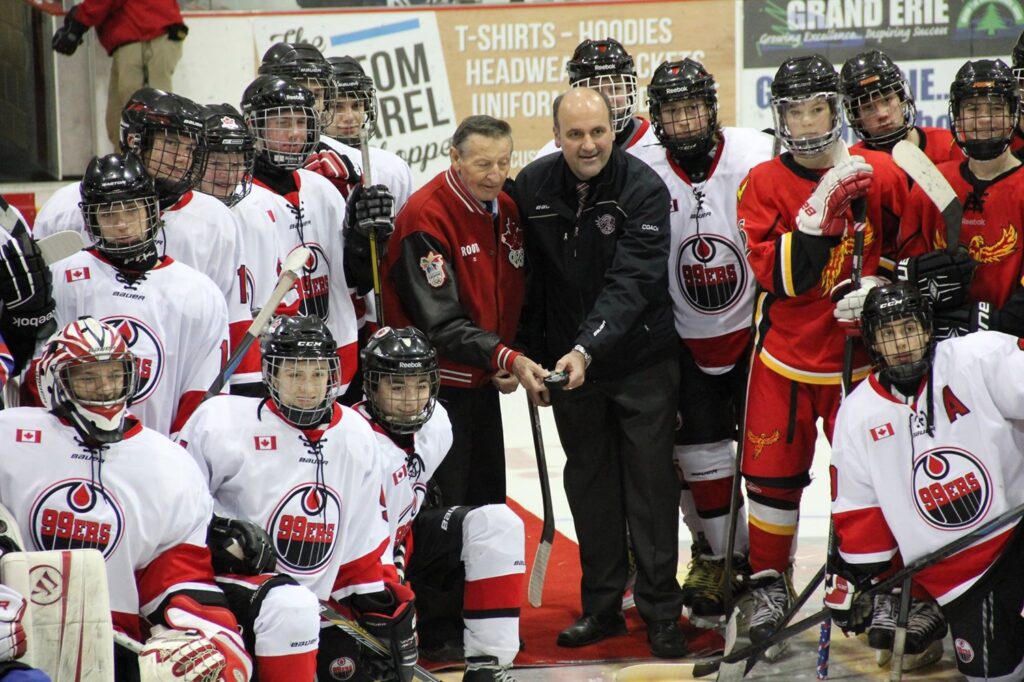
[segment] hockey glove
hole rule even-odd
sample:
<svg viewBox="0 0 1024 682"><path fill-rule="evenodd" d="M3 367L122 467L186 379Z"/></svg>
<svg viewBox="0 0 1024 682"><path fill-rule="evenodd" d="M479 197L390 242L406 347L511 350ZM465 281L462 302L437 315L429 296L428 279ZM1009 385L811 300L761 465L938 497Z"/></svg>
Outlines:
<svg viewBox="0 0 1024 682"><path fill-rule="evenodd" d="M210 549L214 571L218 573L229 573L245 575L256 575L274 571L276 566L276 557L271 539L264 529L249 521L213 516L208 529L207 544Z"/></svg>
<svg viewBox="0 0 1024 682"><path fill-rule="evenodd" d="M23 228L12 231L12 238L0 248L0 298L3 302L11 324L19 330L31 334L34 339L46 339L56 331L55 304L52 295L52 275L34 239Z"/></svg>
<svg viewBox="0 0 1024 682"><path fill-rule="evenodd" d="M824 604L829 610L833 622L842 629L844 633L862 633L870 622L871 612L871 601L861 597L854 579L850 576L842 572L827 574L825 580L825 591Z"/></svg>
<svg viewBox="0 0 1024 682"><path fill-rule="evenodd" d="M196 630L206 640L211 643L222 656L225 665L218 678L223 682L248 682L252 673L252 661L245 649L242 638L236 630L227 628L229 623L232 629L238 626L232 613L225 607L213 606L199 603L190 597L175 594L164 611L164 619L168 625L177 630Z"/></svg>
<svg viewBox="0 0 1024 682"><path fill-rule="evenodd" d="M869 291L877 286L887 284L887 280L874 276L865 276L861 280L859 289L852 290L852 283L850 279L844 280L831 289L831 300L836 304L833 313L839 325L847 335L856 337L860 336L860 323L864 302Z"/></svg>
<svg viewBox="0 0 1024 682"><path fill-rule="evenodd" d="M200 635L197 631L173 629L155 625L152 636L148 639L139 655L138 660L141 680L180 680L184 682L217 682L226 666L225 658L212 641Z"/></svg>
<svg viewBox="0 0 1024 682"><path fill-rule="evenodd" d="M418 658L418 642L416 626L414 602L411 590L401 584L388 583L384 592L367 595L357 595L353 600L353 606L360 611L359 623L371 634L378 638L391 652L391 668L388 672L401 682L411 682L414 678L414 671Z"/></svg>
<svg viewBox="0 0 1024 682"><path fill-rule="evenodd" d="M26 653L26 636L23 628L22 621L26 607L26 602L18 592L4 585L0 585L0 661L7 661L20 658Z"/></svg>
<svg viewBox="0 0 1024 682"><path fill-rule="evenodd" d="M823 176L812 194L799 210L796 220L798 230L812 236L843 236L852 220L852 215L849 210L852 200L865 195L870 187L873 179L873 168L859 156L854 156L836 165Z"/></svg>
<svg viewBox="0 0 1024 682"><path fill-rule="evenodd" d="M959 307L965 303L968 289L973 277L977 263L965 251L958 251L952 255L945 251L934 251L920 255L904 259L898 263L896 274L898 279L914 284L922 294L930 299L934 310Z"/></svg>
<svg viewBox="0 0 1024 682"><path fill-rule="evenodd" d="M365 188L360 185L356 187L348 197L346 215L346 229L360 234L367 238L373 234L380 244L387 242L394 229L393 220L394 198L385 185L373 185Z"/></svg>
<svg viewBox="0 0 1024 682"><path fill-rule="evenodd" d="M978 302L966 304L954 310L943 310L934 314L933 323L934 337L939 341L950 338L962 336L978 331L998 329L998 313L989 302Z"/></svg>
<svg viewBox="0 0 1024 682"><path fill-rule="evenodd" d="M312 171L328 179L341 193L343 197L348 197L353 189L361 184L361 175L350 159L331 149L324 149L310 155L304 165L305 169Z"/></svg>
<svg viewBox="0 0 1024 682"><path fill-rule="evenodd" d="M52 38L52 49L64 55L72 55L83 42L83 35L87 32L89 27L76 19L78 5L71 8L65 16L63 25L56 30Z"/></svg>

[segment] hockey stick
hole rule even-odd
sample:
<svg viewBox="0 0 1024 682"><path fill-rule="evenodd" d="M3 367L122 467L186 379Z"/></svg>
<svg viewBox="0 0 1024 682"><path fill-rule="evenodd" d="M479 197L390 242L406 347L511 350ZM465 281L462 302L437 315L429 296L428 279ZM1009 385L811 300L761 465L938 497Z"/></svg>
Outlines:
<svg viewBox="0 0 1024 682"><path fill-rule="evenodd" d="M282 271L276 286L223 368L208 389L203 398L205 400L219 393L237 368L252 345L264 331L280 302L295 283L300 271L309 260L311 253L307 247L300 246L288 254L282 266Z"/></svg>
<svg viewBox="0 0 1024 682"><path fill-rule="evenodd" d="M962 222L963 208L955 192L948 181L937 169L931 160L914 144L906 140L902 140L894 146L892 155L895 162L912 180L918 184L941 213L945 227L946 249L950 254L955 253L959 246L959 238Z"/></svg>
<svg viewBox="0 0 1024 682"><path fill-rule="evenodd" d="M541 535L531 571L528 587L528 602L535 608L541 607L543 588L555 531L552 499L539 412L532 400L527 396L528 406L543 503L543 523Z"/></svg>
<svg viewBox="0 0 1024 682"><path fill-rule="evenodd" d="M901 682L903 669L903 662L911 597L912 580L908 577L903 583L899 609L894 636L890 673L890 682Z"/></svg>
<svg viewBox="0 0 1024 682"><path fill-rule="evenodd" d="M380 264L376 234L376 227L371 227L369 236L372 274L372 284L377 318L377 322L381 327L385 326L381 297L382 293L382 288L380 272ZM362 183L364 188L371 186L371 166L368 139L368 132L361 126L359 134L362 158Z"/></svg>
<svg viewBox="0 0 1024 682"><path fill-rule="evenodd" d="M320 605L321 617L328 622L339 628L355 640L362 646L375 653L390 660L392 655L390 650L379 640L354 621L347 618L326 604L321 600ZM414 669L414 679L423 682L442 682L439 678L417 665Z"/></svg>

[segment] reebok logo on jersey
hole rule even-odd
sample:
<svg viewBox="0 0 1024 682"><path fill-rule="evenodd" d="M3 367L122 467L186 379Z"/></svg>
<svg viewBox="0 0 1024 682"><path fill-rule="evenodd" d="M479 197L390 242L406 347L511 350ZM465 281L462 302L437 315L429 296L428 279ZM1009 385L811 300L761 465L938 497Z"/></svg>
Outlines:
<svg viewBox="0 0 1024 682"><path fill-rule="evenodd" d="M254 446L257 451L265 451L276 450L276 436L254 436Z"/></svg>
<svg viewBox="0 0 1024 682"><path fill-rule="evenodd" d="M66 282L70 283L72 282L86 280L90 279L90 271L88 267L75 268L77 269L66 270L65 273Z"/></svg>
<svg viewBox="0 0 1024 682"><path fill-rule="evenodd" d="M16 442L31 443L41 443L41 430L20 429L16 429Z"/></svg>
<svg viewBox="0 0 1024 682"><path fill-rule="evenodd" d="M875 442L894 435L894 429L891 423L886 423L886 424L872 428L871 431L871 436Z"/></svg>

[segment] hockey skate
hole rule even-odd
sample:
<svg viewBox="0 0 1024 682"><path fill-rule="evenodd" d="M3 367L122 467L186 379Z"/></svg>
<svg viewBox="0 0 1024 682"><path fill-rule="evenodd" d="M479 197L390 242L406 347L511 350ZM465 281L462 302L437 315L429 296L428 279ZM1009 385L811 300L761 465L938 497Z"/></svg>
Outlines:
<svg viewBox="0 0 1024 682"><path fill-rule="evenodd" d="M896 614L898 607L898 601L893 594L876 594L873 599L872 615L870 624L867 629L867 638L869 646L877 651L876 658L884 652L890 654L893 647L894 635L896 624ZM880 660L878 665L884 665Z"/></svg>
<svg viewBox="0 0 1024 682"><path fill-rule="evenodd" d="M907 622L907 633L902 666L903 671L911 671L931 664L941 659L943 652L942 641L948 629L943 615L937 604L929 600L916 600L912 600ZM892 663L891 639L888 649L876 651L876 661L880 668ZM896 608L895 598L892 607Z"/></svg>
<svg viewBox="0 0 1024 682"><path fill-rule="evenodd" d="M699 627L708 628L721 627L725 619L725 559L706 559L707 570L706 575L701 577L700 581L695 581L700 589L694 596L689 609L691 622ZM733 563L731 592L734 604L746 594L750 574L749 565L743 557L737 557Z"/></svg>
<svg viewBox="0 0 1024 682"><path fill-rule="evenodd" d="M778 629L791 607L795 598L789 571L783 574L768 568L751 576L751 592L754 602L754 608L750 619L749 634L751 642L756 644L765 641ZM773 662L779 659L788 649L788 640L767 648L764 655L766 660Z"/></svg>
<svg viewBox="0 0 1024 682"><path fill-rule="evenodd" d="M691 608L695 596L704 590L704 586L709 585L714 578L712 562L708 557L712 549L703 535L699 535L690 548L691 556L686 576L681 590L683 605Z"/></svg>
<svg viewBox="0 0 1024 682"><path fill-rule="evenodd" d="M463 682L516 682L515 678L509 673L509 668L500 665L497 658L490 656L481 656L466 658L467 667L463 677Z"/></svg>

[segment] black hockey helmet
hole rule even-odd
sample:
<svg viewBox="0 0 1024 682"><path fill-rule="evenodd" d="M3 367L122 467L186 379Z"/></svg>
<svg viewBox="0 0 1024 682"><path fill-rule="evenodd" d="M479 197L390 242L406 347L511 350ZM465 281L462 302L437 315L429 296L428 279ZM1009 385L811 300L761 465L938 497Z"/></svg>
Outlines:
<svg viewBox="0 0 1024 682"><path fill-rule="evenodd" d="M328 133L345 144L358 148L360 147L359 129L366 130L368 140L374 134L378 114L376 92L373 81L366 73L358 61L349 55L348 56L331 57L327 60L332 67L336 100L334 104L334 124ZM337 120L344 115L346 103L361 103L363 110L363 118L358 129L353 134L342 128L342 122Z"/></svg>
<svg viewBox="0 0 1024 682"><path fill-rule="evenodd" d="M328 327L318 316L279 316L274 320L261 340L262 368L263 380L275 405L286 420L300 428L313 427L330 419L332 409L341 387L340 361L334 339Z"/></svg>
<svg viewBox="0 0 1024 682"><path fill-rule="evenodd" d="M580 43L576 48L566 67L571 87L584 87L602 91L612 103L613 124L616 133L622 131L633 117L638 103L636 70L633 59L619 42L611 38L600 40L587 39Z"/></svg>
<svg viewBox="0 0 1024 682"><path fill-rule="evenodd" d="M140 161L132 154L110 154L102 157L95 157L89 162L80 185L80 207L87 231L96 249L118 264L135 264L141 268L156 257L155 237L162 225L156 190ZM115 235L119 227L127 231L142 227L139 240L128 241ZM102 233L101 223L108 233L105 238Z"/></svg>
<svg viewBox="0 0 1024 682"><path fill-rule="evenodd" d="M265 52L258 70L258 74L291 78L307 88L313 93L321 126L328 126L333 118L332 105L335 99L333 69L321 52L310 43L291 43L281 42L273 45Z"/></svg>
<svg viewBox="0 0 1024 682"><path fill-rule="evenodd" d="M715 143L715 136L718 126L716 84L712 75L697 61L687 58L681 61L664 62L655 70L648 88L648 105L655 133L659 140L675 157L688 157L703 155L710 151ZM665 104L682 100L703 101L707 109L705 117L696 113L690 114L680 108L668 116L663 108Z"/></svg>
<svg viewBox="0 0 1024 682"><path fill-rule="evenodd" d="M1009 147L1020 110L1020 96L1017 82L1008 65L1001 60L982 59L967 62L958 70L950 89L949 114L951 130L958 145L968 157L980 160L995 159ZM980 103L988 104L988 115L980 116L974 112L964 112L963 107L969 100L983 98ZM989 124L984 130L978 126L979 120L987 120ZM1006 110L994 111L993 107L1006 103Z"/></svg>
<svg viewBox="0 0 1024 682"><path fill-rule="evenodd" d="M909 282L900 281L893 284L875 287L867 293L861 316L861 328L866 347L875 365L883 375L891 380L900 382L918 379L928 370L934 354L935 342L932 326L931 306L927 299Z"/></svg>
<svg viewBox="0 0 1024 682"><path fill-rule="evenodd" d="M1012 52L1012 71L1018 83L1018 87L1024 87L1024 31L1022 31L1017 40ZM1022 104L1024 106L1024 92L1020 93Z"/></svg>
<svg viewBox="0 0 1024 682"><path fill-rule="evenodd" d="M915 123L916 109L909 87L900 69L884 52L873 50L858 54L846 61L840 71L839 86L847 119L850 125L865 142L875 147L888 148L905 137ZM902 119L890 130L872 133L867 130L863 122L861 108L875 99L886 98L896 94L902 106Z"/></svg>
<svg viewBox="0 0 1024 682"><path fill-rule="evenodd" d="M399 328L383 327L374 334L361 352L365 396L369 411L376 421L394 434L415 433L427 422L433 413L440 381L436 351L422 331L412 327ZM404 392L394 384L396 377L419 377L415 390L409 388ZM383 377L391 377L386 385L382 387ZM420 381L426 382L422 387Z"/></svg>
<svg viewBox="0 0 1024 682"><path fill-rule="evenodd" d="M242 113L255 139L257 154L271 165L286 170L294 170L302 166L306 159L316 148L319 142L320 128L315 108L315 98L309 90L292 79L275 76L263 75L256 78L244 91L241 103Z"/></svg>
<svg viewBox="0 0 1024 682"><path fill-rule="evenodd" d="M771 100L776 134L791 153L797 156L807 157L816 156L828 150L841 134L842 123L838 101L839 79L831 62L822 55L815 54L786 59L777 71L771 85ZM811 136L797 136L791 132L786 115L787 110L790 106L803 103L819 97L825 98L831 110L831 128L828 132Z"/></svg>
<svg viewBox="0 0 1024 682"><path fill-rule="evenodd" d="M122 109L120 128L120 141L123 152L136 155L147 169L161 198L177 198L193 188L203 175L206 158L205 152L204 119L202 107L186 97L145 86L134 93Z"/></svg>
<svg viewBox="0 0 1024 682"><path fill-rule="evenodd" d="M199 190L215 197L231 207L251 192L255 155L255 140L244 119L235 107L227 103L206 105L205 110L205 130L208 152L207 164L203 178L198 186Z"/></svg>

